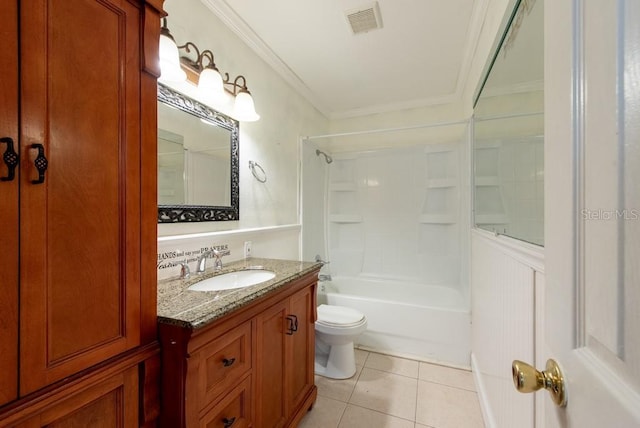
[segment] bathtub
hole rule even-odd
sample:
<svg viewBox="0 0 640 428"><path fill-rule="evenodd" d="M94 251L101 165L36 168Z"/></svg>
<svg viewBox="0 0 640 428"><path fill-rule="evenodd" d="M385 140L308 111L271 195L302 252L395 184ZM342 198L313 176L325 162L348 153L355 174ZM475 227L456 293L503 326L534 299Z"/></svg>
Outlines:
<svg viewBox="0 0 640 428"><path fill-rule="evenodd" d="M329 281L320 281L318 289L318 304L323 303L354 308L365 314L368 320L368 328L356 342L356 346L366 349L395 355L470 367L470 316L468 300L456 289L448 287L421 284L399 281L338 276Z"/></svg>

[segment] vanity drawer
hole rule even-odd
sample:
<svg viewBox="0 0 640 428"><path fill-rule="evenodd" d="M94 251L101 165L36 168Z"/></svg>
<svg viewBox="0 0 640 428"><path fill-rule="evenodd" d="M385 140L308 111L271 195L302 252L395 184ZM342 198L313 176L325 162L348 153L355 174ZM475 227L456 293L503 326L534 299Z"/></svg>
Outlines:
<svg viewBox="0 0 640 428"><path fill-rule="evenodd" d="M200 420L199 427L204 428L247 428L252 426L250 414L251 410L251 376L249 376L232 391L227 394L221 401L208 411L205 414Z"/></svg>
<svg viewBox="0 0 640 428"><path fill-rule="evenodd" d="M201 410L214 401L220 394L229 390L233 387L250 371L252 366L251 357L251 321L247 321L215 339L198 350L195 356L199 362L198 371L198 388L199 406Z"/></svg>

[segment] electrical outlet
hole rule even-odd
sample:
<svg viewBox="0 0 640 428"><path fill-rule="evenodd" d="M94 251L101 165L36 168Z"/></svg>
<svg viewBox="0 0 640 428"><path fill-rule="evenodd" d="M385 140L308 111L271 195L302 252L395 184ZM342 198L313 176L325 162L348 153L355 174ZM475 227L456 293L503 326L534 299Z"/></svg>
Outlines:
<svg viewBox="0 0 640 428"><path fill-rule="evenodd" d="M252 242L250 241L245 241L244 244L244 257L247 258L251 257L252 249Z"/></svg>

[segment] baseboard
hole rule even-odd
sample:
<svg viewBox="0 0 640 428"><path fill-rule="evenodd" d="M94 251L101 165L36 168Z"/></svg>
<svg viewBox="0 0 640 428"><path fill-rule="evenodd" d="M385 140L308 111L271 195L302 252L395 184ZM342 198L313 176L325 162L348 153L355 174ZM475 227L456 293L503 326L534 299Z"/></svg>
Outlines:
<svg viewBox="0 0 640 428"><path fill-rule="evenodd" d="M490 407L486 391L474 353L472 351L471 356L471 368L474 379L479 402L485 427L488 428L496 428L497 426Z"/></svg>

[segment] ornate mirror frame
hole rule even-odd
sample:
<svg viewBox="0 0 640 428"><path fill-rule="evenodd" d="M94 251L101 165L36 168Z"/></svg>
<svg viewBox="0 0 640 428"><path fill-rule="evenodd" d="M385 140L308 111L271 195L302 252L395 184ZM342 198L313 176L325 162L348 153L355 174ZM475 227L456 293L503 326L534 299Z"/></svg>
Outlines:
<svg viewBox="0 0 640 428"><path fill-rule="evenodd" d="M239 220L239 122L200 103L158 82L158 101L215 124L230 131L230 169L231 177L230 206L173 205L158 205L158 223L194 222L213 221L228 221Z"/></svg>

